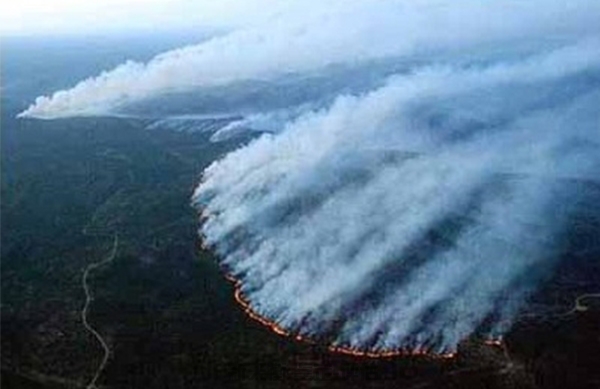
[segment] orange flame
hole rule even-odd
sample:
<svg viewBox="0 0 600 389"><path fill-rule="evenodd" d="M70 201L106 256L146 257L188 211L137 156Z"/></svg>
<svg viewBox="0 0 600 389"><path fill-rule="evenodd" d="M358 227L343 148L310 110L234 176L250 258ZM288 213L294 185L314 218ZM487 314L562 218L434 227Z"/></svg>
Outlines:
<svg viewBox="0 0 600 389"><path fill-rule="evenodd" d="M456 353L452 352L440 353L434 353L423 348L407 349L388 349L373 351L368 351L345 346L330 345L328 349L330 352L358 357L371 358L375 359L396 357L419 356L437 359L450 359L455 357ZM241 290L241 281L229 274L225 274L225 278L234 285L234 299L240 305L247 316L252 319L265 326L278 335L287 337L291 337L301 342L317 343L308 337L298 334L293 334L275 322L264 317L255 312L251 307L248 301L245 299Z"/></svg>
<svg viewBox="0 0 600 389"><path fill-rule="evenodd" d="M454 352L435 353L422 348L408 349L386 349L374 351L368 351L356 348L344 346L329 345L328 349L330 352L358 357L375 359L401 357L417 356L446 360L455 358L458 353ZM298 334L293 334L275 322L264 317L255 312L251 307L249 302L245 299L241 290L242 282L230 274L224 273L225 279L234 285L234 297L236 301L242 308L246 315L253 320L265 326L275 333L281 336L290 337L300 342L315 344L317 342L309 337ZM501 340L489 340L484 343L488 345L499 346L504 345ZM209 215L205 214L204 210L199 213L201 221L207 219ZM208 249L209 245L205 243L204 239L202 239L201 248Z"/></svg>

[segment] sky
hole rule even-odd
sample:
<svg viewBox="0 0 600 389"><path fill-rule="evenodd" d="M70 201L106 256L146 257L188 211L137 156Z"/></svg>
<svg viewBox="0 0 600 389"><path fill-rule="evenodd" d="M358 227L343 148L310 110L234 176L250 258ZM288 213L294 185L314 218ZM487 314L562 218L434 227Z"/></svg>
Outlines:
<svg viewBox="0 0 600 389"><path fill-rule="evenodd" d="M5 1L0 4L0 33L4 36L33 36L119 33L124 31L167 30L185 29L195 27L236 27L272 14L293 1L287 0L280 1L272 0L222 0L218 1L204 0L108 0L97 1L77 0L22 0L20 1Z"/></svg>

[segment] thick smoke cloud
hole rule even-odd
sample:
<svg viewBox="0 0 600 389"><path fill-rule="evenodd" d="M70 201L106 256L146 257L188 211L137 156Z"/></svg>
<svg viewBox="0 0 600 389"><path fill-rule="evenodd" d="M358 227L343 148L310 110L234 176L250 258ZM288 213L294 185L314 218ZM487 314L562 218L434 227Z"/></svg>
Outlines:
<svg viewBox="0 0 600 389"><path fill-rule="evenodd" d="M193 198L208 217L201 232L223 258L223 264L245 283L243 291L256 310L285 327L309 334L326 334L336 344L361 348L385 349L426 344L439 351L453 350L461 339L479 329L498 334L508 327L522 299L552 265L562 226L572 209L573 194L567 189L569 180L597 180L600 163L600 116L596 108L600 102L600 46L588 42L510 63L468 68L430 67L390 79L385 86L362 96L341 96L331 107L299 117L278 136L264 136L209 167Z"/></svg>
<svg viewBox="0 0 600 389"><path fill-rule="evenodd" d="M306 3L306 12L282 13L278 18L198 45L166 53L145 64L129 63L49 97L40 97L22 116L47 118L120 112L168 101L176 96L205 96L197 115L162 119L151 126L212 132L212 141L226 140L250 129L263 134L207 168L192 201L203 212L202 237L216 252L223 267L242 282L242 292L254 310L287 329L342 346L373 350L426 347L439 352L455 350L461 340L474 333L501 335L508 329L530 293L551 273L560 256L562 239L570 233L570 219L587 203L600 184L600 3L593 1L464 2L420 1ZM196 120L210 114L210 106L218 115L208 121Z"/></svg>

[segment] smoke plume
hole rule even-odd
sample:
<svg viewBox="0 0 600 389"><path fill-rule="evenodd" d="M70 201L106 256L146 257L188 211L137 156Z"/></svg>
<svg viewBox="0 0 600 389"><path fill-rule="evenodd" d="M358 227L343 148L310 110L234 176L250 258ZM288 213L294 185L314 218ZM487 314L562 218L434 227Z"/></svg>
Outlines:
<svg viewBox="0 0 600 389"><path fill-rule="evenodd" d="M71 89L57 92L50 96L39 96L35 103L22 113L21 117L53 118L84 115L106 114L137 101L171 93L224 85L246 80L269 80L295 73L315 72L335 64L354 64L393 57L405 62L423 58L437 61L458 52L467 57L484 55L477 49L485 46L487 51L499 50L496 46L500 44L504 53L531 45L539 46L566 39L577 39L584 35L597 35L600 30L597 21L600 5L592 0L559 3L548 0L534 0L526 2L484 2L477 0L465 0L458 6L439 0L393 1L381 2L375 5L367 1L335 1L323 2L314 0L290 6L288 12L280 12L273 18L213 39L198 45L185 47L161 54L146 64L129 61L112 70L82 81ZM523 36L532 37L524 43Z"/></svg>

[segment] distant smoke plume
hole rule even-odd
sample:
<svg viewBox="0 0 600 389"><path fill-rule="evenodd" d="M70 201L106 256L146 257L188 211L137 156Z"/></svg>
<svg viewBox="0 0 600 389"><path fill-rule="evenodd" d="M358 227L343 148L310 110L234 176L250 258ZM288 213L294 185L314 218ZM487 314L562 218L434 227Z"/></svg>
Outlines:
<svg viewBox="0 0 600 389"><path fill-rule="evenodd" d="M106 114L137 101L165 94L213 86L219 86L246 80L268 80L289 74L316 71L335 64L353 64L391 57L402 57L404 61L431 56L435 52L439 54L438 60L443 60L443 56L458 51L467 56L478 56L477 48L484 45L491 47L502 44L504 50L522 45L522 37L570 39L599 32L597 17L600 12L600 4L592 0L565 3L546 0L533 0L525 2L484 2L477 0L462 0L460 7L444 1L434 0L392 1L373 3L369 1L309 1L300 2L288 12L280 12L274 20L246 28L195 46L189 46L159 55L146 64L129 61L112 70L82 81L71 89L57 92L50 96L39 96L35 103L22 113L21 117L53 118L84 115ZM529 42L538 46L546 41Z"/></svg>
<svg viewBox="0 0 600 389"><path fill-rule="evenodd" d="M216 251L223 266L243 283L242 291L254 310L287 329L342 346L373 350L423 346L439 352L455 350L460 340L474 333L501 334L508 329L528 295L551 272L560 253L562 236L569 233L569 219L587 193L582 188L600 183L600 3L594 1L460 2L422 0L407 2L343 2L306 4L306 13L283 14L271 23L239 31L204 44L163 54L145 65L131 63L38 101L20 115L46 118L122 111L151 99L170 99L171 93L210 93L226 103L229 119L217 129L210 126L215 142L248 130L263 132L257 139L212 164L204 173L192 201L207 216L200 230L206 242ZM232 101L235 92L244 93L242 101ZM214 91L227 91L227 100Z"/></svg>

